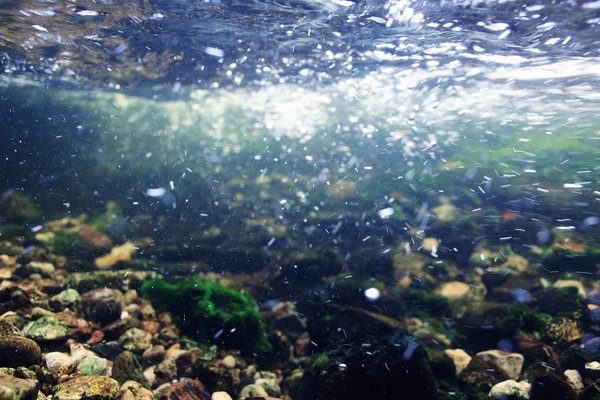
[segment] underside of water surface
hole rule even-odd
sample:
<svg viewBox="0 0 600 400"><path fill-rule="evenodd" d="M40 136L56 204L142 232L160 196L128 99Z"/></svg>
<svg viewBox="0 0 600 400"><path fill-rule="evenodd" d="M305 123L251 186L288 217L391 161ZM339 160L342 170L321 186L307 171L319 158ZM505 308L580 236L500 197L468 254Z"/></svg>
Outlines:
<svg viewBox="0 0 600 400"><path fill-rule="evenodd" d="M600 399L600 182L600 1L348 1L344 0L238 1L27 1L6 1L0 7L0 387L14 400L52 397L57 400L240 399Z"/></svg>

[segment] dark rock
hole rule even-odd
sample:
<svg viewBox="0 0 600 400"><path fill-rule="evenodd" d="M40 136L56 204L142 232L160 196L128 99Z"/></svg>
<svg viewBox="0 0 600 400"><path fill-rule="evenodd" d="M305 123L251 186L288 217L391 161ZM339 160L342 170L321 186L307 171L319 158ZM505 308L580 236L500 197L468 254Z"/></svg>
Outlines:
<svg viewBox="0 0 600 400"><path fill-rule="evenodd" d="M124 351L116 357L112 369L112 378L118 381L121 385L130 380L137 382L148 389L150 386L143 374L142 368L135 354L128 351Z"/></svg>
<svg viewBox="0 0 600 400"><path fill-rule="evenodd" d="M3 400L36 400L38 392L38 383L36 380L26 379L21 379L10 375L0 374L0 398Z"/></svg>
<svg viewBox="0 0 600 400"><path fill-rule="evenodd" d="M105 334L105 338L110 339L117 339L124 333L128 330L132 328L140 328L140 321L135 318L125 318L123 319L119 319L103 327L102 330Z"/></svg>
<svg viewBox="0 0 600 400"><path fill-rule="evenodd" d="M567 382L563 375L560 375L540 362L530 367L528 371L528 376L531 382L530 400L545 400L550 399L573 400L577 400L578 396L576 392Z"/></svg>
<svg viewBox="0 0 600 400"><path fill-rule="evenodd" d="M123 296L120 291L113 289L96 289L84 293L79 299L77 303L77 308L81 316L86 319L100 323L108 323L117 320L120 316L123 304Z"/></svg>
<svg viewBox="0 0 600 400"><path fill-rule="evenodd" d="M276 316L271 322L269 326L270 331L278 330L282 332L289 340L293 342L303 334L306 330L306 321L300 316L298 312L292 312L288 314Z"/></svg>
<svg viewBox="0 0 600 400"><path fill-rule="evenodd" d="M199 380L185 379L172 385L160 398L160 400L211 400L211 394Z"/></svg>
<svg viewBox="0 0 600 400"><path fill-rule="evenodd" d="M591 362L600 360L600 351L588 351L585 347L583 348L578 345L573 345L561 353L561 357L559 361L562 368L567 369L576 369L584 380L588 378L585 364ZM562 370L559 369L557 373L562 374Z"/></svg>
<svg viewBox="0 0 600 400"><path fill-rule="evenodd" d="M35 341L19 336L4 336L0 338L0 367L16 367L23 366L27 367L38 363L41 359L41 349Z"/></svg>
<svg viewBox="0 0 600 400"><path fill-rule="evenodd" d="M202 352L199 348L195 347L187 350L179 355L176 359L177 375L180 377L190 377L193 372L193 368L200 359L202 355Z"/></svg>
<svg viewBox="0 0 600 400"><path fill-rule="evenodd" d="M310 368L305 373L303 379L304 390L301 399L308 400L366 398L417 399L425 400L438 398L435 378L427 362L427 354L416 338L407 331L400 329L378 329L363 333L362 338L348 343L341 342L330 345L328 350L317 357Z"/></svg>
<svg viewBox="0 0 600 400"><path fill-rule="evenodd" d="M156 375L155 385L160 385L171 381L177 377L177 368L175 360L171 358L167 358L162 362L158 365L156 367L154 371L155 377Z"/></svg>
<svg viewBox="0 0 600 400"><path fill-rule="evenodd" d="M216 366L204 361L199 361L194 367L192 377L201 381L211 393L219 391L224 391L230 393L235 393L236 382L234 381L234 377L231 371L221 366Z"/></svg>
<svg viewBox="0 0 600 400"><path fill-rule="evenodd" d="M510 379L508 375L493 362L489 359L484 357L474 357L464 370L458 375L458 379L463 382L474 385L479 390L483 392L488 392L492 386L503 381Z"/></svg>
<svg viewBox="0 0 600 400"><path fill-rule="evenodd" d="M91 348L94 352L107 359L111 360L115 360L118 355L122 350L121 344L117 341L111 341L107 342L102 342L92 346Z"/></svg>
<svg viewBox="0 0 600 400"><path fill-rule="evenodd" d="M15 311L26 305L30 304L29 296L14 283L9 283L1 285L4 286L0 290L0 314L10 311Z"/></svg>

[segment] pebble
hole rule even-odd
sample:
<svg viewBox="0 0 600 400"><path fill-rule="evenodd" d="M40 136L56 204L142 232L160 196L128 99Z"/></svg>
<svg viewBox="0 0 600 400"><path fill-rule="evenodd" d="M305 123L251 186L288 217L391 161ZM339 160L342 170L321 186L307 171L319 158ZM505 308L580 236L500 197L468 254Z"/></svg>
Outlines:
<svg viewBox="0 0 600 400"><path fill-rule="evenodd" d="M280 396L281 394L281 390L276 378L260 378L255 381L255 384L263 387L269 396L276 397Z"/></svg>
<svg viewBox="0 0 600 400"><path fill-rule="evenodd" d="M245 386L241 391L239 396L240 400L245 400L246 398L253 397L267 397L269 396L263 386L256 384L252 384Z"/></svg>
<svg viewBox="0 0 600 400"><path fill-rule="evenodd" d="M19 329L15 326L9 322L5 321L0 321L0 337L9 336L22 336Z"/></svg>
<svg viewBox="0 0 600 400"><path fill-rule="evenodd" d="M145 365L153 365L158 364L164 360L166 352L164 346L160 345L156 345L151 347L144 351L142 355L142 360Z"/></svg>
<svg viewBox="0 0 600 400"><path fill-rule="evenodd" d="M104 376L80 376L58 384L53 390L53 400L72 400L95 399L107 400L115 398L119 394L120 385L114 379Z"/></svg>
<svg viewBox="0 0 600 400"><path fill-rule="evenodd" d="M494 385L491 389L488 395L490 399L504 400L508 399L521 400L525 400L529 399L529 392L531 388L531 384L525 381L519 382L512 380L507 380Z"/></svg>
<svg viewBox="0 0 600 400"><path fill-rule="evenodd" d="M235 356L229 355L225 357L224 357L222 361L223 366L224 366L229 369L235 368L236 364Z"/></svg>
<svg viewBox="0 0 600 400"><path fill-rule="evenodd" d="M38 363L41 359L41 351L39 345L33 340L19 336L2 336L0 339L0 367L17 367L22 366L27 367Z"/></svg>
<svg viewBox="0 0 600 400"><path fill-rule="evenodd" d="M113 364L112 371L112 378L116 380L121 384L124 384L128 381L134 381L138 382L143 386L149 387L148 383L143 374L142 368L135 354L129 351L124 351L116 357Z"/></svg>
<svg viewBox="0 0 600 400"><path fill-rule="evenodd" d="M582 297L586 297L586 292L585 287L584 287L582 282L577 280L571 279L558 279L553 285L554 287L559 288L573 287L578 289L577 290L578 294Z"/></svg>
<svg viewBox="0 0 600 400"><path fill-rule="evenodd" d="M5 400L29 400L36 399L38 392L38 382L35 380L18 378L10 375L0 374L0 399Z"/></svg>
<svg viewBox="0 0 600 400"><path fill-rule="evenodd" d="M569 369L564 372L564 374L567 379L567 381L571 387L577 391L579 391L583 389L584 388L584 384L582 378L580 374L577 370L573 369Z"/></svg>
<svg viewBox="0 0 600 400"><path fill-rule="evenodd" d="M464 370L471 360L473 358L464 351L465 350L459 349L445 349L445 353L453 362L455 366L457 375Z"/></svg>
<svg viewBox="0 0 600 400"><path fill-rule="evenodd" d="M51 316L44 316L37 320L27 328L25 330L25 336L38 342L62 341L68 337L68 328L62 321L55 317Z"/></svg>
<svg viewBox="0 0 600 400"><path fill-rule="evenodd" d="M42 277L51 278L55 272L56 268L52 263L44 262L32 261L25 266L18 269L16 273L18 275L24 276L28 276L32 274L38 274L42 276Z"/></svg>
<svg viewBox="0 0 600 400"><path fill-rule="evenodd" d="M149 390L141 386L140 383L133 381L126 381L121 387L119 391L117 398L119 400L153 400L153 393Z"/></svg>
<svg viewBox="0 0 600 400"><path fill-rule="evenodd" d="M232 400L231 396L226 392L222 391L218 392L214 392L211 396L211 400Z"/></svg>
<svg viewBox="0 0 600 400"><path fill-rule="evenodd" d="M177 377L177 368L175 360L171 358L166 359L158 365L156 367L154 371L157 380L162 383L171 381Z"/></svg>
<svg viewBox="0 0 600 400"><path fill-rule="evenodd" d="M54 373L57 373L60 367L65 364L71 364L72 362L71 358L68 354L60 352L50 352L45 355L45 363L47 368Z"/></svg>
<svg viewBox="0 0 600 400"><path fill-rule="evenodd" d="M74 289L69 288L50 298L48 303L51 309L55 311L59 311L69 307L75 303L80 297L80 295L78 291Z"/></svg>
<svg viewBox="0 0 600 400"><path fill-rule="evenodd" d="M449 282L442 283L437 289L436 287L435 293L441 296L448 298L452 300L457 300L462 298L468 294L471 288L468 284L463 282L457 281L453 281Z"/></svg>
<svg viewBox="0 0 600 400"><path fill-rule="evenodd" d="M210 400L211 396L202 383L198 380L186 379L182 379L182 380L171 385L161 398L165 400Z"/></svg>
<svg viewBox="0 0 600 400"><path fill-rule="evenodd" d="M122 310L123 300L123 296L120 291L113 289L95 289L82 294L77 303L77 308L81 316L89 320L103 324L105 324L117 320L120 316Z"/></svg>
<svg viewBox="0 0 600 400"><path fill-rule="evenodd" d="M505 372L511 380L518 380L520 376L524 361L524 357L520 354L516 353L510 353L498 350L490 350L478 353L474 356L487 359Z"/></svg>
<svg viewBox="0 0 600 400"><path fill-rule="evenodd" d="M88 356L81 360L77 367L77 371L86 376L101 376L105 374L107 369L107 360L103 358L96 356Z"/></svg>
<svg viewBox="0 0 600 400"><path fill-rule="evenodd" d="M428 237L424 239L423 238L422 244L423 250L427 251L428 252L437 252L438 249L439 251L439 246L440 244L438 239L432 237Z"/></svg>
<svg viewBox="0 0 600 400"><path fill-rule="evenodd" d="M600 379L600 363L597 361L593 361L585 363L585 367L586 377L596 380L596 379Z"/></svg>
<svg viewBox="0 0 600 400"><path fill-rule="evenodd" d="M124 349L136 353L142 354L146 350L152 346L152 335L138 328L132 328L123 333L119 338L119 342Z"/></svg>

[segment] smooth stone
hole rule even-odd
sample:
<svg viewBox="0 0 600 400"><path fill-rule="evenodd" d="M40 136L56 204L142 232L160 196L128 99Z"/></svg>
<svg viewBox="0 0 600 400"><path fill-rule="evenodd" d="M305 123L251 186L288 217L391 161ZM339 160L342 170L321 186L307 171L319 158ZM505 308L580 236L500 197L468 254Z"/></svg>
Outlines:
<svg viewBox="0 0 600 400"><path fill-rule="evenodd" d="M577 291L580 297L586 297L586 292L585 287L584 287L582 282L577 280L571 279L558 279L553 285L554 287L559 288L573 287L577 288Z"/></svg>
<svg viewBox="0 0 600 400"><path fill-rule="evenodd" d="M36 400L37 398L39 387L37 380L19 378L5 374L0 374L0 400Z"/></svg>
<svg viewBox="0 0 600 400"><path fill-rule="evenodd" d="M87 356L78 364L77 369L82 375L87 376L101 376L106 373L107 365L107 360L103 358L95 356Z"/></svg>
<svg viewBox="0 0 600 400"><path fill-rule="evenodd" d="M124 350L133 351L131 352L142 354L146 350L152 346L152 335L138 328L132 328L123 333L119 338L119 342Z"/></svg>
<svg viewBox="0 0 600 400"><path fill-rule="evenodd" d="M80 376L59 384L53 388L53 400L111 400L117 397L119 392L120 386L114 379L104 376Z"/></svg>
<svg viewBox="0 0 600 400"><path fill-rule="evenodd" d="M512 380L507 380L494 385L491 389L488 395L489 399L500 400L512 399L515 400L529 400L529 392L531 388L531 384L525 381L519 382Z"/></svg>
<svg viewBox="0 0 600 400"><path fill-rule="evenodd" d="M229 355L225 357L224 357L222 361L223 366L224 366L229 369L235 368L236 364L235 356Z"/></svg>
<svg viewBox="0 0 600 400"><path fill-rule="evenodd" d="M153 400L153 393L149 390L141 386L140 383L133 381L126 381L121 387L119 391L117 398L119 400Z"/></svg>
<svg viewBox="0 0 600 400"><path fill-rule="evenodd" d="M260 378L255 381L255 384L262 386L268 394L270 396L275 397L279 397L281 394L281 390L276 378Z"/></svg>
<svg viewBox="0 0 600 400"><path fill-rule="evenodd" d="M438 238L428 237L423 239L422 243L423 249L424 250L428 252L437 252L438 249L440 244Z"/></svg>
<svg viewBox="0 0 600 400"><path fill-rule="evenodd" d="M116 320L120 317L123 305L123 296L121 292L115 289L95 289L82 294L77 303L77 308L80 314L86 319L103 324L105 324Z"/></svg>
<svg viewBox="0 0 600 400"><path fill-rule="evenodd" d="M62 321L55 317L49 316L44 316L35 321L25 332L25 336L36 341L43 342L58 341L66 339L68 336L68 328Z"/></svg>
<svg viewBox="0 0 600 400"><path fill-rule="evenodd" d="M211 396L202 383L198 380L184 379L171 385L161 397L164 400L210 400Z"/></svg>
<svg viewBox="0 0 600 400"><path fill-rule="evenodd" d="M34 340L19 336L2 336L0 339L0 367L18 367L22 366L27 367L37 364L41 359L41 350L38 344Z"/></svg>
<svg viewBox="0 0 600 400"><path fill-rule="evenodd" d="M142 360L145 365L154 365L158 364L164 360L166 352L164 346L160 345L156 345L151 347L144 351L142 355Z"/></svg>
<svg viewBox="0 0 600 400"><path fill-rule="evenodd" d="M42 277L51 278L55 272L56 268L53 264L48 262L44 262L32 261L25 266L18 269L16 273L22 276L28 276L34 274L38 274L42 276Z"/></svg>
<svg viewBox="0 0 600 400"><path fill-rule="evenodd" d="M524 361L524 357L520 354L516 353L510 353L498 350L490 350L478 353L475 356L488 359L506 373L511 380L518 380L520 376Z"/></svg>
<svg viewBox="0 0 600 400"><path fill-rule="evenodd" d="M263 386L256 384L249 384L251 385L246 385L241 391L239 396L240 400L244 400L251 397L267 397L269 396L267 392L264 388Z"/></svg>
<svg viewBox="0 0 600 400"><path fill-rule="evenodd" d="M232 400L231 396L226 392L222 391L218 392L214 392L211 396L211 400Z"/></svg>
<svg viewBox="0 0 600 400"><path fill-rule="evenodd" d="M442 284L435 290L435 294L445 297L452 300L456 300L460 299L464 297L469 293L471 288L469 284L463 282L457 281L452 281L450 282L446 282Z"/></svg>
<svg viewBox="0 0 600 400"><path fill-rule="evenodd" d="M464 351L465 350L459 349L445 349L445 353L453 362L455 366L457 375L464 370L471 360L473 358Z"/></svg>
<svg viewBox="0 0 600 400"><path fill-rule="evenodd" d="M50 352L45 355L45 361L47 369L55 373L57 373L60 367L66 364L71 364L72 362L71 358L68 354L60 352Z"/></svg>
<svg viewBox="0 0 600 400"><path fill-rule="evenodd" d="M577 370L573 369L569 369L564 372L564 374L567 379L567 381L571 387L577 391L580 391L584 389L584 384L582 378L580 374Z"/></svg>

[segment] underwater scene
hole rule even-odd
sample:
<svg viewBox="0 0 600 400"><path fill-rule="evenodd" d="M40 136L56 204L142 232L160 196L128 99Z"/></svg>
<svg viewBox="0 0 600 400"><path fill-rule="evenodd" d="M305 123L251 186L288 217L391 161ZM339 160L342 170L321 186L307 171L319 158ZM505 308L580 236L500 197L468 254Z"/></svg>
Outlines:
<svg viewBox="0 0 600 400"><path fill-rule="evenodd" d="M0 0L0 400L379 400L523 399L600 400L600 0Z"/></svg>

